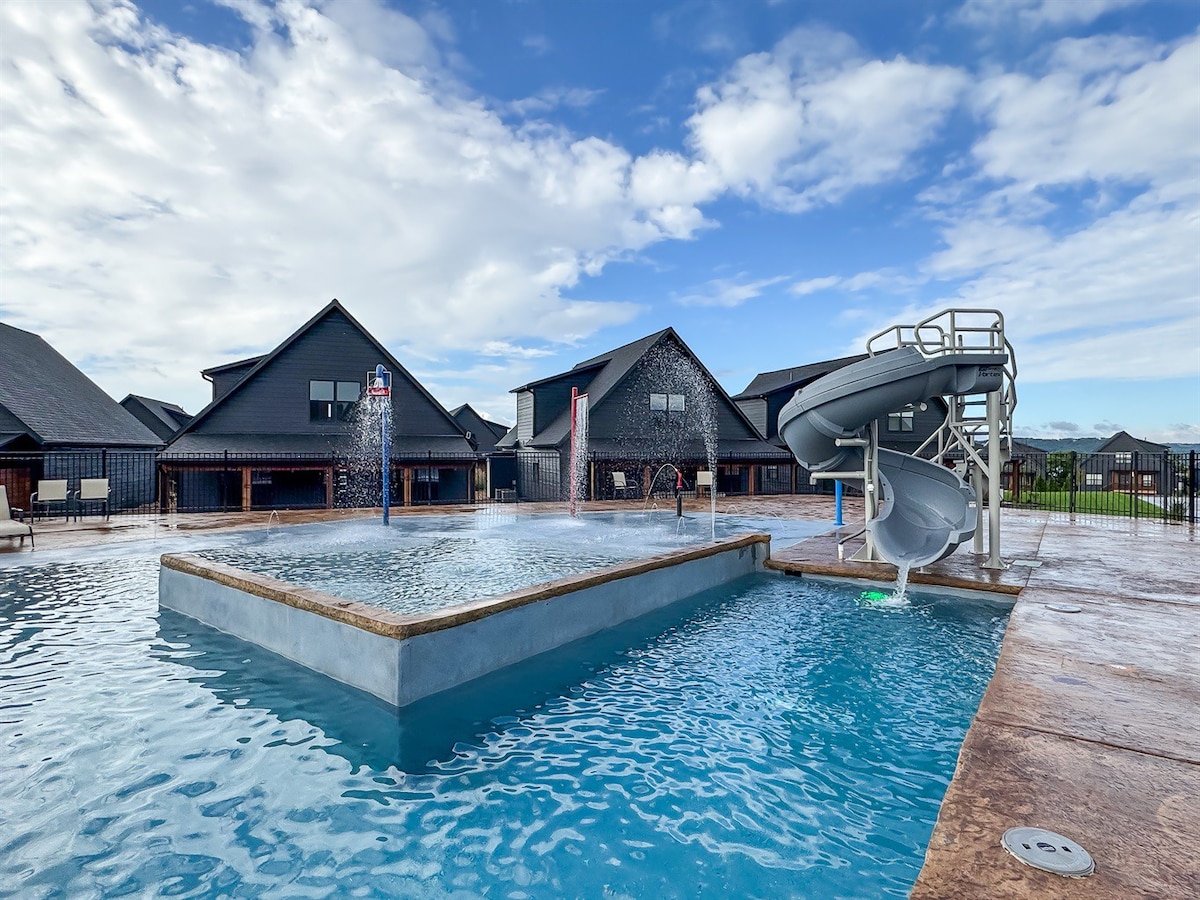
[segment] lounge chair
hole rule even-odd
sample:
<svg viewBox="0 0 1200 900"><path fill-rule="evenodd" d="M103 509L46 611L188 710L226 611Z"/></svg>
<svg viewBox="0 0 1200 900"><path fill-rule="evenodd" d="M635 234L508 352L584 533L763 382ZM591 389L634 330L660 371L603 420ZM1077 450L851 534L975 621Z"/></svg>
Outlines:
<svg viewBox="0 0 1200 900"><path fill-rule="evenodd" d="M109 518L109 504L110 490L108 478L86 478L80 480L80 489L76 492L75 517L78 521L82 504L87 502L102 503L105 520Z"/></svg>
<svg viewBox="0 0 1200 900"><path fill-rule="evenodd" d="M37 490L31 494L29 510L31 517L35 515L39 505L43 506L47 513L57 504L61 503L65 522L68 517L68 499L67 480L61 480L39 480Z"/></svg>
<svg viewBox="0 0 1200 900"><path fill-rule="evenodd" d="M638 487L636 483L632 484L628 483L625 473L621 471L616 471L612 472L613 492L614 499L618 496L627 497L630 490L638 494Z"/></svg>
<svg viewBox="0 0 1200 900"><path fill-rule="evenodd" d="M13 520L13 510L9 506L6 486L0 484L0 537L11 538L19 538L21 547L27 535L30 539L32 548L34 545L33 529L31 525L24 522ZM23 510L15 510L16 511L23 512Z"/></svg>

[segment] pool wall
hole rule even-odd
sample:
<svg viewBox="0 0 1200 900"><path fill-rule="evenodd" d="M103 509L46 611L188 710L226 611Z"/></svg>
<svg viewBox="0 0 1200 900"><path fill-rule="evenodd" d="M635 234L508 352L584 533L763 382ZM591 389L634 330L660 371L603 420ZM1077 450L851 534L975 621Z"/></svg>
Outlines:
<svg viewBox="0 0 1200 900"><path fill-rule="evenodd" d="M270 650L325 675L368 692L399 707L763 569L771 548L766 534L745 534L682 550L625 563L417 616L397 614L187 554L164 554L160 561L159 604Z"/></svg>

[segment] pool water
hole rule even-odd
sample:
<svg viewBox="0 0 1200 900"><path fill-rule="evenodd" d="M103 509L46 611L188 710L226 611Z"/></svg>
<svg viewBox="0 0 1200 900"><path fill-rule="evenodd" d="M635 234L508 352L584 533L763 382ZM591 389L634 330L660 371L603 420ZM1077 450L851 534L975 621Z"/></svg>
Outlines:
<svg viewBox="0 0 1200 900"><path fill-rule="evenodd" d="M575 519L565 515L517 515L499 506L470 516L428 516L394 519L387 529L373 521L317 525L258 533L232 545L204 551L202 555L213 560L403 614L419 614L707 541L713 531L708 517L677 519L672 511L583 515ZM717 520L718 538L749 531L771 530L777 548L828 529L823 523L720 516Z"/></svg>
<svg viewBox="0 0 1200 900"><path fill-rule="evenodd" d="M0 563L0 895L26 898L167 895L187 897L656 898L903 897L913 884L962 740L994 665L1008 608L911 593L908 607L880 609L858 602L859 588L757 575L430 699L402 712L156 605L158 545L107 555L64 555L39 565Z"/></svg>

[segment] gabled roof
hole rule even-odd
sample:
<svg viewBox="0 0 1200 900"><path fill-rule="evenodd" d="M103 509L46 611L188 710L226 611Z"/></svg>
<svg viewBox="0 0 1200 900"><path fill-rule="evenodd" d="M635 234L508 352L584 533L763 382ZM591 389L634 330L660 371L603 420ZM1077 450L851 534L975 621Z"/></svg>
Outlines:
<svg viewBox="0 0 1200 900"><path fill-rule="evenodd" d="M449 412L462 429L483 437L484 441L479 441L481 447L486 443L490 447L508 432L508 426L489 420L468 404L463 404Z"/></svg>
<svg viewBox="0 0 1200 900"><path fill-rule="evenodd" d="M219 374L230 370L249 367L255 365L263 359L264 355L260 355L207 368L201 371L202 376L208 377L214 374Z"/></svg>
<svg viewBox="0 0 1200 900"><path fill-rule="evenodd" d="M193 418L178 405L138 395L128 394L119 404L153 430L164 440L169 440L172 435ZM139 410L143 415L138 415Z"/></svg>
<svg viewBox="0 0 1200 900"><path fill-rule="evenodd" d="M751 434L758 433L745 414L732 400L699 359L673 329L669 327L582 362L566 372L514 389L514 393L575 374L584 374L591 370L595 370L586 387L589 407L595 409L618 386L622 383L641 359L662 342L672 339L701 370L717 393L719 399L724 399L732 412L742 420ZM568 439L570 430L570 404L567 408L529 441L530 446L556 446Z"/></svg>
<svg viewBox="0 0 1200 900"><path fill-rule="evenodd" d="M760 398L787 388L799 388L819 377L851 364L867 358L866 353L758 374L742 392L733 396L734 401L739 400Z"/></svg>
<svg viewBox="0 0 1200 900"><path fill-rule="evenodd" d="M318 323L336 311L347 319L375 349L386 363L393 376L406 379L445 419L450 426L461 433L462 429L444 408L370 332L365 329L335 298L302 326L268 354L204 370L207 375L222 369L234 368L254 362L253 367L229 390L211 402L194 417L176 436L175 441L194 430L217 408L238 393L249 384L281 354Z"/></svg>
<svg viewBox="0 0 1200 900"><path fill-rule="evenodd" d="M28 435L42 445L105 446L159 446L162 441L38 335L0 323L0 405L25 427Z"/></svg>
<svg viewBox="0 0 1200 900"><path fill-rule="evenodd" d="M1101 444L1094 453L1114 452L1116 444L1132 444L1132 448L1140 452L1157 453L1167 452L1169 448L1165 445L1160 444L1134 437L1124 430L1117 432Z"/></svg>

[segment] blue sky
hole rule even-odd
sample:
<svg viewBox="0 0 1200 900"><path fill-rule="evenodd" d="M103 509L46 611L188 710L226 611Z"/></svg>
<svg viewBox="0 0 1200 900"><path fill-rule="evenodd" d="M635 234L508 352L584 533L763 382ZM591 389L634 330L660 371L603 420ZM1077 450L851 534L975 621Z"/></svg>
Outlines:
<svg viewBox="0 0 1200 900"><path fill-rule="evenodd" d="M732 394L760 372L860 351L866 335L953 306L1000 308L1019 359L1017 433L1044 436L1107 434L1119 428L1160 441L1200 441L1200 8L1191 0L960 0L956 2L508 2L404 3L379 0L47 3L5 0L0 22L0 319L41 334L116 397L135 391L199 409L209 394L198 369L269 350L335 295L449 408L466 401L501 421L514 417L511 388L672 324Z"/></svg>

